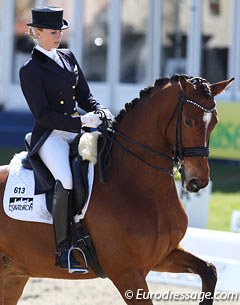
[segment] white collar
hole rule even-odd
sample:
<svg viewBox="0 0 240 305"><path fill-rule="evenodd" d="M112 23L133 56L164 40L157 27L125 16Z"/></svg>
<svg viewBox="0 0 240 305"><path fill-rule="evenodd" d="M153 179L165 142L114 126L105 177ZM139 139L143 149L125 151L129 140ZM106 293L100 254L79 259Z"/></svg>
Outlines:
<svg viewBox="0 0 240 305"><path fill-rule="evenodd" d="M36 49L41 52L43 53L50 58L54 60L57 59L55 58L59 56L58 55L56 51L56 48L54 48L49 51L43 48L39 45L36 45L35 48Z"/></svg>

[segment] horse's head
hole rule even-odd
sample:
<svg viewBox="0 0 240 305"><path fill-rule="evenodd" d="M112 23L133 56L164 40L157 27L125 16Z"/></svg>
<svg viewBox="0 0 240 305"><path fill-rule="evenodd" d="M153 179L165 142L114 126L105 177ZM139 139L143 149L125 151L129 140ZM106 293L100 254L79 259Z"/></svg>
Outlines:
<svg viewBox="0 0 240 305"><path fill-rule="evenodd" d="M216 105L214 97L222 92L231 83L233 79L227 80L212 84L205 80L199 77L192 77L181 75L173 75L171 78L165 77L157 79L154 86L146 88L140 92L140 97L125 105L125 109L121 110L116 119L116 123L114 126L114 138L108 139L126 153L136 159L136 167L139 167L139 161L151 168L160 171L173 176L176 168L181 171L182 179L182 183L187 190L191 192L196 192L208 185L210 173L208 163L210 135L217 122L217 116ZM123 160L122 155L120 155L119 160ZM128 158L127 160L127 167L129 168ZM174 164L172 169L172 160Z"/></svg>
<svg viewBox="0 0 240 305"><path fill-rule="evenodd" d="M179 84L181 89L178 104L175 110L176 120L176 129L174 153L175 158L183 162L181 167L182 181L183 184L189 192L196 192L208 185L210 173L208 162L210 135L218 121L217 117L216 104L214 98L217 94L219 94L230 84L233 79L221 81L217 83L211 84L204 79L198 77L194 78L182 76L179 77Z"/></svg>

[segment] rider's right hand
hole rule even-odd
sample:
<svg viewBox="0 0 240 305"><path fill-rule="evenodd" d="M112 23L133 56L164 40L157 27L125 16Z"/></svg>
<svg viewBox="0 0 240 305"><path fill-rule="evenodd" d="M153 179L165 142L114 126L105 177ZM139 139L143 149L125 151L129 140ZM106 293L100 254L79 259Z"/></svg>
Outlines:
<svg viewBox="0 0 240 305"><path fill-rule="evenodd" d="M97 128L102 122L102 121L98 114L97 114L93 112L89 112L84 115L81 115L81 119L82 127L84 127Z"/></svg>

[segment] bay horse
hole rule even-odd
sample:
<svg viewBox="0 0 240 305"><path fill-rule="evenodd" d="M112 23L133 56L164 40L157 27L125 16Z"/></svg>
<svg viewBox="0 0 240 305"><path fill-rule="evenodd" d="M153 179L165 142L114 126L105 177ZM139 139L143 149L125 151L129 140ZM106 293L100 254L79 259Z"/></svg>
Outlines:
<svg viewBox="0 0 240 305"><path fill-rule="evenodd" d="M177 194L174 179L174 169L180 169L184 187L191 192L197 192L208 185L210 175L208 162L210 134L217 122L217 114L214 96L222 92L230 83L232 79L222 81L212 84L202 78L181 75L158 79L153 86L140 91L140 97L127 104L117 117L113 132L114 136L107 182L104 184L99 181L97 169L90 204L85 217L87 227L93 240L100 263L107 276L117 288L126 304L153 304L151 299L136 299L137 291L149 292L145 278L150 271L181 273L193 273L199 275L202 281L202 291L210 293L201 301L202 305L211 305L217 278L216 269L212 264L201 259L182 248L180 243L185 234L188 223L186 212ZM0 215L0 304L16 305L29 278L33 277L71 279L89 279L97 277L92 270L86 274L69 273L55 266L55 249L52 225L32 222L18 221L6 216L1 205ZM10 168L6 165L0 167L0 202L2 202L6 182ZM125 295L128 290L132 290L132 298Z"/></svg>

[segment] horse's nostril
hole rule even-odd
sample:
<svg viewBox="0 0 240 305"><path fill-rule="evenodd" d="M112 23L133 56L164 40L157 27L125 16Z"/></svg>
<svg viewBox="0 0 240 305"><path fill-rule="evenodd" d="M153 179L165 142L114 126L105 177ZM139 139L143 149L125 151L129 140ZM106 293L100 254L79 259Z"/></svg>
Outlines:
<svg viewBox="0 0 240 305"><path fill-rule="evenodd" d="M202 185L202 183L200 179L192 179L188 182L188 186L187 189L191 192L198 192Z"/></svg>

